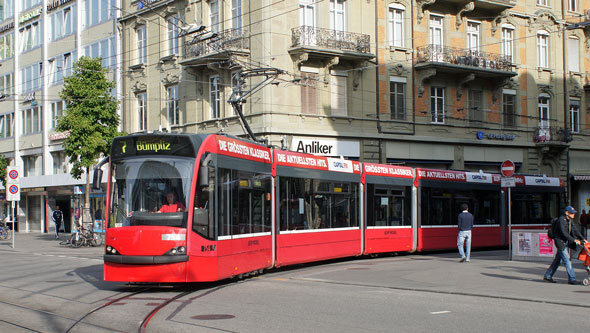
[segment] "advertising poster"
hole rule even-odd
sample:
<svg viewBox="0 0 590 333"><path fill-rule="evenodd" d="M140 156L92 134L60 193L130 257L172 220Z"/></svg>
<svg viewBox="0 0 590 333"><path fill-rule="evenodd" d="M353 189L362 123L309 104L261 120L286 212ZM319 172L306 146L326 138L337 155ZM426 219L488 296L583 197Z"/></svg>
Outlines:
<svg viewBox="0 0 590 333"><path fill-rule="evenodd" d="M530 256L532 255L531 240L531 233L518 233L518 255L521 256Z"/></svg>
<svg viewBox="0 0 590 333"><path fill-rule="evenodd" d="M548 238L550 237L545 233L540 233L539 236L539 255L542 256L546 256L553 257L555 253L554 254L553 240Z"/></svg>

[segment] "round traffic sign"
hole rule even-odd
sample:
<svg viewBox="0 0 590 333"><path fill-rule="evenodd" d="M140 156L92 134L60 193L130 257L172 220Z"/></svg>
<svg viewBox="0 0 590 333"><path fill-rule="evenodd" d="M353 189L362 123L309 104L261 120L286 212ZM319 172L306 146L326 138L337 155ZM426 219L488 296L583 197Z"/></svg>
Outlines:
<svg viewBox="0 0 590 333"><path fill-rule="evenodd" d="M9 173L9 177L12 179L17 179L18 177L18 171L16 170L11 170Z"/></svg>
<svg viewBox="0 0 590 333"><path fill-rule="evenodd" d="M504 177L510 177L514 174L515 170L515 164L510 160L505 160L501 165L501 172Z"/></svg>
<svg viewBox="0 0 590 333"><path fill-rule="evenodd" d="M11 185L9 188L9 192L12 194L14 194L18 193L19 189L17 185Z"/></svg>

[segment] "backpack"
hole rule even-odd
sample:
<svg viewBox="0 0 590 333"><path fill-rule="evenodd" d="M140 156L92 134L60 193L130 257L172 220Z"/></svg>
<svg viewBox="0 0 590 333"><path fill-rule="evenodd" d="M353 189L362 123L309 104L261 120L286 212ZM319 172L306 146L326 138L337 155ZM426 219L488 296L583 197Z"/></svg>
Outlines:
<svg viewBox="0 0 590 333"><path fill-rule="evenodd" d="M551 220L551 221L547 234L550 239L554 239L557 234L557 229L559 226L559 219L560 218L556 217Z"/></svg>
<svg viewBox="0 0 590 333"><path fill-rule="evenodd" d="M62 222L62 212L58 210L53 212L53 217L55 221L55 222L60 223Z"/></svg>

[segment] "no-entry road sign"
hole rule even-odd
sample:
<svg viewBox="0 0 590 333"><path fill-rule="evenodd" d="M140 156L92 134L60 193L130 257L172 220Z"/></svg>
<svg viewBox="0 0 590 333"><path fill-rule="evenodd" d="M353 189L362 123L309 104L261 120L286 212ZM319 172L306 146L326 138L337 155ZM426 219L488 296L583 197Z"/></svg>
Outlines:
<svg viewBox="0 0 590 333"><path fill-rule="evenodd" d="M505 177L510 177L514 174L515 170L515 164L510 160L505 160L501 165L501 174Z"/></svg>

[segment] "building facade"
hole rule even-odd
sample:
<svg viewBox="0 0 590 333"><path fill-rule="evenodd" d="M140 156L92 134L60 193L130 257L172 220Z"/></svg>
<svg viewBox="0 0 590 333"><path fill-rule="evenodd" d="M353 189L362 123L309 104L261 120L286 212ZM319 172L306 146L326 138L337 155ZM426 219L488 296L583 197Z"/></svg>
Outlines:
<svg viewBox="0 0 590 333"><path fill-rule="evenodd" d="M67 205L72 213L78 204L72 186L84 183L70 178L62 144L66 133L55 133L55 125L65 108L58 95L74 60L81 55L100 56L117 84L117 95L121 100L122 130L129 133L147 131L168 131L246 135L242 122L227 100L238 88L241 74L250 74L239 88L244 92L256 87L272 69L282 71L271 84L263 86L243 103L243 116L255 135L272 145L305 152L376 162L444 169L498 172L500 163L508 158L515 162L519 173L559 177L566 182L572 205L590 210L590 158L588 145L590 132L590 29L587 25L590 0L479 1L447 0L325 0L293 0L278 2L231 0L153 0L120 2L92 0L56 1L24 0L4 3L0 25L0 80L3 108L0 117L0 151L14 164L23 166L21 214L23 230L47 230L47 216L56 204Z"/></svg>
<svg viewBox="0 0 590 333"><path fill-rule="evenodd" d="M274 68L284 72L271 84L249 97L243 107L245 118L255 134L274 145L295 150L376 162L446 169L498 172L500 164L508 158L515 162L519 173L561 177L566 183L574 205L588 209L590 163L587 137L590 133L589 28L585 27L590 0L487 1L433 0L318 1L296 0L270 4L260 1L210 1L159 1L126 3L121 19L124 55L124 127L127 132L161 130L207 133L224 132L241 136L246 134L228 99L238 82L236 73L253 69ZM261 81L261 77L249 77L242 89L247 90Z"/></svg>
<svg viewBox="0 0 590 333"><path fill-rule="evenodd" d="M102 57L104 66L110 69L110 79L121 80L116 68L120 62L119 42L116 27L116 19L119 14L117 1L89 0L84 1L70 0L49 1L31 0L4 0L2 4L0 22L0 82L2 112L0 110L0 153L9 159L11 165L21 166L21 199L18 205L18 230L23 231L46 231L53 228L50 217L57 204L64 213L66 231L70 230L70 222L80 214L79 208L83 206L83 196L74 191L75 186L85 184L85 177L79 180L73 179L69 173L69 164L63 149L63 141L67 134L54 131L58 121L66 107L59 96L65 77L71 74L73 62L80 56ZM92 202L93 206L104 204L104 194L95 193ZM8 202L2 201L1 215L13 215Z"/></svg>

